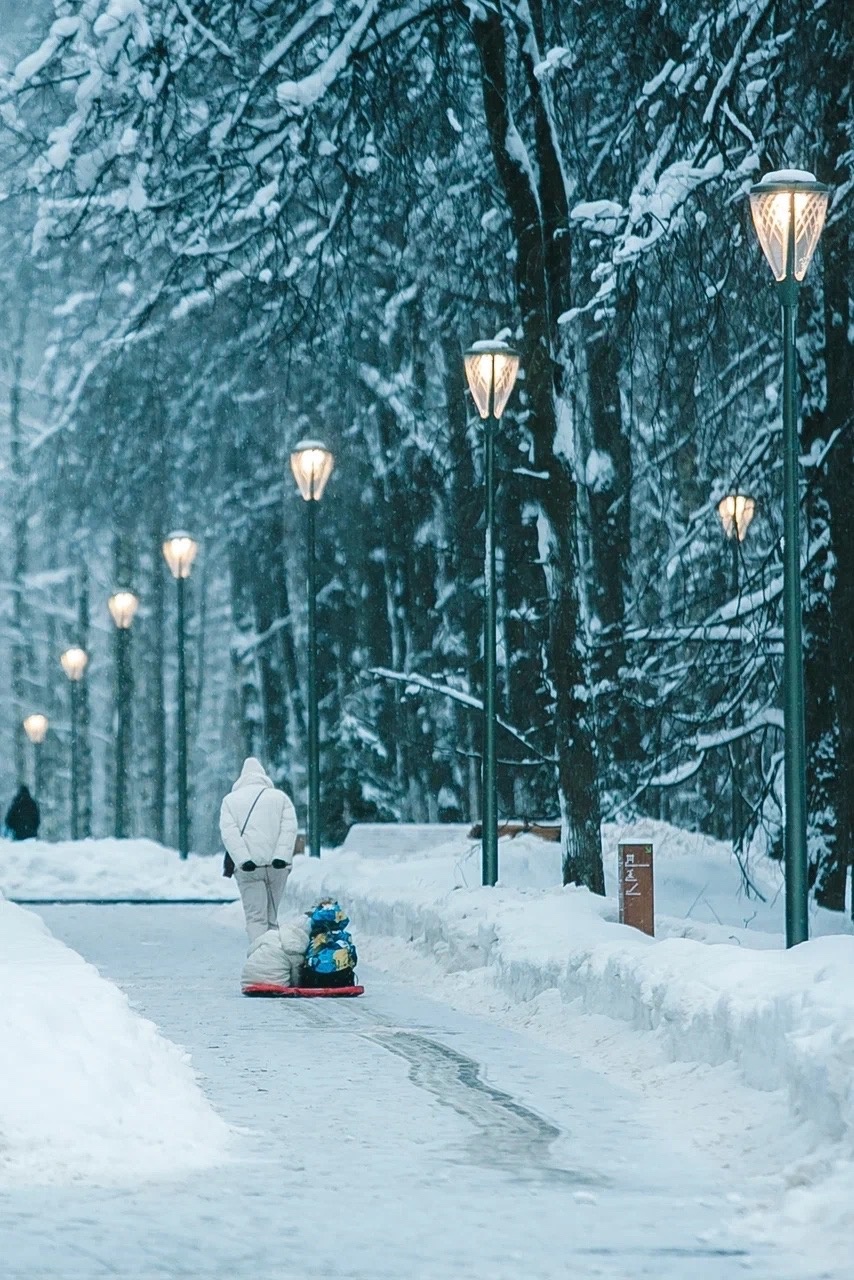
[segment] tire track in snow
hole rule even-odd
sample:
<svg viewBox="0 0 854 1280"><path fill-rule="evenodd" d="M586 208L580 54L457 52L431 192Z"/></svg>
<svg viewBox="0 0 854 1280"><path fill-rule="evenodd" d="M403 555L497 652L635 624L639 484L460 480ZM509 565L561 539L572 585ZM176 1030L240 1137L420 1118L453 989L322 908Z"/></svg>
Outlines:
<svg viewBox="0 0 854 1280"><path fill-rule="evenodd" d="M553 1143L563 1135L560 1129L507 1094L481 1079L479 1064L474 1060L427 1036L398 1029L377 1029L361 1033L409 1062L411 1082L433 1094L442 1105L450 1107L469 1121L476 1128L475 1136L465 1145L468 1158L472 1163L513 1171L522 1181L559 1181L578 1187L604 1184L602 1180L577 1170L567 1169L553 1162L550 1154Z"/></svg>

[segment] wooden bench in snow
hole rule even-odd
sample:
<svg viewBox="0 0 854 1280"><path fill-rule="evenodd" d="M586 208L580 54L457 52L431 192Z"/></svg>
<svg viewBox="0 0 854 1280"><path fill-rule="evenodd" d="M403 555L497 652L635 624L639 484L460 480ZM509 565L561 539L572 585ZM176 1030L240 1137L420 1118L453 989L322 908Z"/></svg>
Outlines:
<svg viewBox="0 0 854 1280"><path fill-rule="evenodd" d="M498 825L497 833L499 838L506 837L513 838L521 834L530 834L549 842L560 842L561 829L559 824L548 824L517 822L506 822ZM469 838L478 839L482 838L482 823L476 823L469 830Z"/></svg>

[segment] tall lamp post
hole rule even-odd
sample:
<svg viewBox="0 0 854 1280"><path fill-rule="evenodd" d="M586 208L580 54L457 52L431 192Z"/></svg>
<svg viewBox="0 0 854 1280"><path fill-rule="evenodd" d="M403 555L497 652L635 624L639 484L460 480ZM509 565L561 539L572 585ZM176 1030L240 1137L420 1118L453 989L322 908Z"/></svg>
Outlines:
<svg viewBox="0 0 854 1280"><path fill-rule="evenodd" d="M80 682L83 678L88 662L88 655L82 648L74 646L62 653L60 663L65 674L69 679L71 690L71 836L74 841L79 839L79 770L78 745L79 707Z"/></svg>
<svg viewBox="0 0 854 1280"><path fill-rule="evenodd" d="M315 440L302 440L296 444L290 458L292 471L300 492L306 504L308 624L308 844L310 857L320 857L320 833L319 812L320 804L319 725L317 679L316 590L316 505L322 496L334 466L334 456L322 442Z"/></svg>
<svg viewBox="0 0 854 1280"><path fill-rule="evenodd" d="M43 772L41 747L46 739L49 727L48 717L40 713L34 713L27 716L23 721L23 727L27 737L34 747L34 782L36 797L40 799L43 786Z"/></svg>
<svg viewBox="0 0 854 1280"><path fill-rule="evenodd" d="M760 244L778 285L782 309L783 353L784 547L784 662L783 666L785 831L786 939L788 948L808 939L808 870L806 806L805 725L802 646L799 505L799 437L796 392L795 325L799 285L806 274L823 228L828 204L829 188L817 182L813 174L799 170L782 170L768 174L750 189L751 214Z"/></svg>
<svg viewBox="0 0 854 1280"><path fill-rule="evenodd" d="M198 551L198 545L189 534L180 531L171 533L163 543L163 555L176 581L177 595L178 667L177 715L178 727L178 844L181 859L187 859L189 850L188 783L186 703L185 628L185 583L189 576Z"/></svg>
<svg viewBox="0 0 854 1280"><path fill-rule="evenodd" d="M484 719L482 775L482 884L494 887L498 879L496 732L496 593L494 500L495 496L494 459L496 430L515 383L519 367L519 356L509 345L501 341L476 342L465 354L464 363L468 384L484 426L485 518L484 621Z"/></svg>
<svg viewBox="0 0 854 1280"><path fill-rule="evenodd" d="M127 833L127 790L126 769L130 746L132 678L130 659L130 629L139 606L139 599L132 591L120 590L110 597L108 607L116 628L116 684L117 722L115 761L115 838L124 838Z"/></svg>
<svg viewBox="0 0 854 1280"><path fill-rule="evenodd" d="M739 546L744 539L755 512L755 499L737 492L724 497L718 504L717 511L731 550L729 589L733 599L737 600L739 593ZM733 764L731 790L732 842L734 853L740 847L744 830L744 816L741 791L742 755L739 741L732 743L732 756Z"/></svg>

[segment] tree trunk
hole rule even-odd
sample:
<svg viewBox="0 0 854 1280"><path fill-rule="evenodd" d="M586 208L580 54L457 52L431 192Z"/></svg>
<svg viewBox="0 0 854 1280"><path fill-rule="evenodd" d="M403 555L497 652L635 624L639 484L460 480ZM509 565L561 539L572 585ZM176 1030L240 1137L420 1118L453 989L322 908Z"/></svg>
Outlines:
<svg viewBox="0 0 854 1280"><path fill-rule="evenodd" d="M550 529L548 673L554 690L557 779L562 821L564 883L581 883L597 893L604 893L594 712L587 646L581 614L578 536L578 496L574 468L576 459L567 457L560 447L556 399L560 396L564 369L553 356L553 336L558 315L569 299L570 255L567 202L560 165L536 77L528 77L535 136L533 163L525 167L517 152L522 143L512 120L508 94L505 30L499 13L489 12L471 25L481 59L484 108L492 153L510 212L516 246L516 299L521 313L526 396L535 451L534 469L548 471L549 478L539 502Z"/></svg>
<svg viewBox="0 0 854 1280"><path fill-rule="evenodd" d="M93 780L90 718L90 677L85 674L78 688L78 719L77 732L79 800L79 834L82 839L92 836L92 784ZM75 640L90 656L89 641L90 616L88 567L85 558L81 558L77 604L77 633Z"/></svg>
<svg viewBox="0 0 854 1280"><path fill-rule="evenodd" d="M13 602L12 615L13 631L11 661L12 700L15 718L14 733L14 761L17 780L22 783L27 775L27 743L21 720L34 709L28 705L32 682L33 653L29 629L25 579L28 569L29 476L25 465L21 427L21 404L23 369L29 310L24 299L12 353L9 410L13 543L12 591Z"/></svg>

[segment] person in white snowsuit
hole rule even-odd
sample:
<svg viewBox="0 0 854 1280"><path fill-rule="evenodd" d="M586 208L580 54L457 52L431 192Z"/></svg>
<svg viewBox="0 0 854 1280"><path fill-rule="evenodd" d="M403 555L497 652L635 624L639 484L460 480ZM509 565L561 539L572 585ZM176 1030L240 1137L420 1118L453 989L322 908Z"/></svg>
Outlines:
<svg viewBox="0 0 854 1280"><path fill-rule="evenodd" d="M292 865L298 826L294 805L285 793L277 789L256 758L248 757L239 777L223 800L220 815L220 833L226 852L225 875L233 871L241 896L250 945L268 930L277 928L279 906Z"/></svg>

